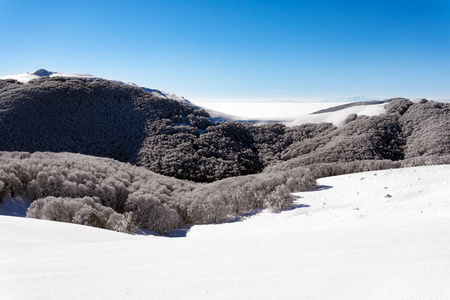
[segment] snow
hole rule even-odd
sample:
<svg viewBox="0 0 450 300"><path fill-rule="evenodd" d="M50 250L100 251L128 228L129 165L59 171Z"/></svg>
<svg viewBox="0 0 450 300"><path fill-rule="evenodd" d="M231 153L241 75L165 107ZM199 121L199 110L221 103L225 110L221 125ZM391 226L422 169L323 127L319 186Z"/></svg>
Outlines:
<svg viewBox="0 0 450 300"><path fill-rule="evenodd" d="M36 79L40 77L67 77L84 78L93 80L99 78L92 75L88 74L62 73L64 72L53 72L42 69L41 69L34 72L31 72L20 74L1 76L0 75L0 79L14 79L25 84L34 79Z"/></svg>
<svg viewBox="0 0 450 300"><path fill-rule="evenodd" d="M251 121L255 123L267 123L278 122L283 123L289 126L299 125L307 123L311 123L330 122L337 126L342 126L347 116L353 113L360 115L372 116L379 115L385 112L384 104L355 106L327 113L315 114L310 114L319 110L341 105L347 103L337 102L321 102L299 103L206 103L201 103L202 107L209 112L213 119L228 119L236 121Z"/></svg>
<svg viewBox="0 0 450 300"><path fill-rule="evenodd" d="M346 104L344 103L321 102L299 103L236 103L207 102L199 104L203 107L228 114L248 119L259 119L282 118L291 118L310 114L321 109L325 109L337 105Z"/></svg>
<svg viewBox="0 0 450 300"><path fill-rule="evenodd" d="M277 213L262 212L243 221L218 225L192 226L185 237L175 238L152 236L134 236L78 225L5 216L0 216L0 291L2 299L272 299L450 299L450 255L450 165L442 165L361 173L318 179L319 190L294 194L297 198L293 209Z"/></svg>

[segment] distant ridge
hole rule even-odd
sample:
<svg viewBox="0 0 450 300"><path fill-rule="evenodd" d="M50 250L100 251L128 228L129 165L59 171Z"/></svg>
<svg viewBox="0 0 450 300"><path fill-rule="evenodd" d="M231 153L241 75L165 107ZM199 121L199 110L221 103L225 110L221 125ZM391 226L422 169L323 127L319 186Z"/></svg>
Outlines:
<svg viewBox="0 0 450 300"><path fill-rule="evenodd" d="M377 98L362 96L350 96L346 97L342 97L334 99L330 99L325 102L364 102L378 100L384 100L381 98Z"/></svg>
<svg viewBox="0 0 450 300"><path fill-rule="evenodd" d="M391 99L382 100L362 101L349 103L332 107L325 109L324 109L311 113L311 115L324 113L328 113L337 111L351 107L357 106L370 105L376 105L389 103L395 100L409 100L405 98L389 98Z"/></svg>

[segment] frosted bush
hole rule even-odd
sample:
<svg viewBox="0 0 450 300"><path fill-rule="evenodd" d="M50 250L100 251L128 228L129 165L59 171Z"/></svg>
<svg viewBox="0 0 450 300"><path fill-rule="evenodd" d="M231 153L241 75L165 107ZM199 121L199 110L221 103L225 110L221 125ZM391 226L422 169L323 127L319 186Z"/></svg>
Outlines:
<svg viewBox="0 0 450 300"><path fill-rule="evenodd" d="M136 231L136 226L135 221L132 215L128 213L124 214L118 214L111 208L102 206L98 203L98 199L94 199L90 197L78 198L69 198L47 197L35 201L31 204L27 212L27 217L78 224L107 229L128 233L132 233Z"/></svg>
<svg viewBox="0 0 450 300"><path fill-rule="evenodd" d="M157 198L146 195L131 195L126 202L127 209L134 212L137 221L140 226L159 233L166 233L168 230L178 228L180 225L180 219L176 211L172 209L167 205L160 202Z"/></svg>
<svg viewBox="0 0 450 300"><path fill-rule="evenodd" d="M264 207L272 210L277 211L291 207L292 205L293 198L291 193L289 189L286 185L279 185L265 198Z"/></svg>
<svg viewBox="0 0 450 300"><path fill-rule="evenodd" d="M125 206L130 194L140 193L148 197L152 197L162 204L176 206L182 195L193 190L194 184L159 175L145 169L118 162L111 159L98 158L81 155L65 153L32 153L0 152L0 180L3 184L1 191L2 198L6 196L24 196L34 201L27 217L42 218L67 222L94 223L95 213L89 215L87 210L78 213L78 219L74 219L73 211L81 208L77 206L79 201L69 201L69 199L78 199L88 196L96 201L86 205L94 207L100 205L109 209L100 209L104 213L108 213L104 221L108 224L108 219L112 212L116 212L124 217L115 217L115 223L129 222L134 216L132 211L128 212ZM170 221L177 214L172 210L168 215L172 216L167 222L155 216L150 220L138 219L143 223L138 225L149 229L160 228L164 231L178 226L179 222ZM147 215L157 215L163 211L162 218L166 216L165 210L161 210L158 206L145 208L148 209L155 209L155 212L146 212ZM118 231L121 226L113 224L111 219L110 225L94 225L111 229L115 226ZM39 202L42 198L47 200ZM156 226L152 222L158 223Z"/></svg>

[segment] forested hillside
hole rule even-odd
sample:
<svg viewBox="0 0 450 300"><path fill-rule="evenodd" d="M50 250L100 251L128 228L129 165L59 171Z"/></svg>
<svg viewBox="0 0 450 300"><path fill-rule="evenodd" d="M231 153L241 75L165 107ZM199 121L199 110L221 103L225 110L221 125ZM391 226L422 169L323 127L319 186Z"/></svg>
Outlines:
<svg viewBox="0 0 450 300"><path fill-rule="evenodd" d="M43 77L24 84L14 80L0 80L0 152L0 198L26 197L33 201L27 216L89 225L125 232L134 232L138 226L160 233L186 225L227 221L260 208L279 210L292 206L291 192L315 188L315 178L354 172L407 166L450 162L450 104L424 100L414 103L406 99L396 99L386 105L386 114L371 117L350 114L342 127L337 127L329 123L307 124L289 127L279 123L258 125L242 122L213 122L207 112L176 100L160 98L137 87L99 79L60 77L47 78Z"/></svg>

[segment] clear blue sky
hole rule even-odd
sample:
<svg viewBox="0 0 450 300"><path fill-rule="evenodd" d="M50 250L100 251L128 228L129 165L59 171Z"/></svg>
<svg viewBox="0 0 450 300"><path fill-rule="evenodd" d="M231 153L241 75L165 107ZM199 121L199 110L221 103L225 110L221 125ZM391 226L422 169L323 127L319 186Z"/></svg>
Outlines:
<svg viewBox="0 0 450 300"><path fill-rule="evenodd" d="M360 95L372 97L428 97L437 99L450 98L450 0L406 1L389 0L327 1L240 0L206 1L199 0L93 1L0 0L0 75L23 73L41 68L62 72L87 73L107 78L133 82L143 86L160 89L194 99L262 98L269 99L321 99Z"/></svg>

